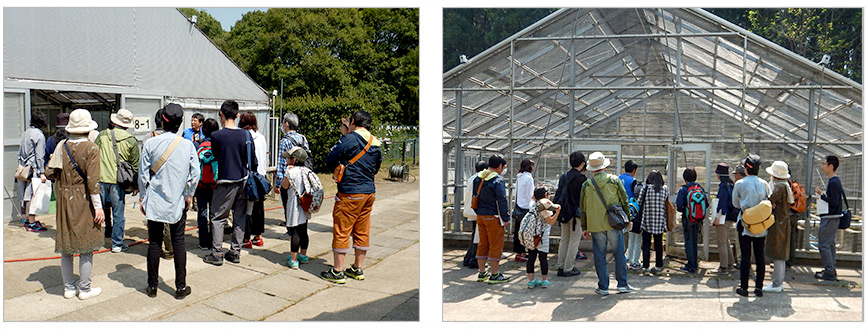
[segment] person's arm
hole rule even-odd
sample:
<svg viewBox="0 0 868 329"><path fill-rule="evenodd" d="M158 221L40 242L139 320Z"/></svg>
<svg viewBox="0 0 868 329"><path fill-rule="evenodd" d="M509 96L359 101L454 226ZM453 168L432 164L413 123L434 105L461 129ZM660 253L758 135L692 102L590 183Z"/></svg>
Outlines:
<svg viewBox="0 0 868 329"><path fill-rule="evenodd" d="M501 216L501 220L505 222L510 222L510 216L507 204L505 184L502 178L499 177L492 180L495 196L496 203L498 207L499 213Z"/></svg>
<svg viewBox="0 0 868 329"><path fill-rule="evenodd" d="M629 199L623 184L621 183L619 178L615 184L617 187L618 198L621 205L626 214L630 215Z"/></svg>
<svg viewBox="0 0 868 329"><path fill-rule="evenodd" d="M587 205L589 197L588 196L590 188L590 183L586 180L583 184L581 188L580 203L579 201L580 211L580 217L579 222L586 232L588 230L587 221L588 218L587 213L587 209L588 209Z"/></svg>
<svg viewBox="0 0 868 329"><path fill-rule="evenodd" d="M32 160L35 164L34 168L35 170L34 174L41 176L43 183L45 182L45 178L44 174L45 170L45 161L39 161L45 157L45 140L44 136L40 135L35 141L34 150L35 154Z"/></svg>
<svg viewBox="0 0 868 329"><path fill-rule="evenodd" d="M127 156L126 159L133 167L134 171L138 171L140 155L140 151L138 145L137 139L134 137L130 137L126 139L126 143L128 146Z"/></svg>
<svg viewBox="0 0 868 329"><path fill-rule="evenodd" d="M821 197L823 200L829 203L829 209L841 209L842 197L842 193L843 189L839 179L834 180L830 180L826 188L826 191Z"/></svg>
<svg viewBox="0 0 868 329"><path fill-rule="evenodd" d="M718 199L719 199L717 211L724 215L728 215L731 202L731 195L732 195L730 187L726 184L722 184L723 188L719 189L718 194Z"/></svg>
<svg viewBox="0 0 868 329"><path fill-rule="evenodd" d="M201 171L198 159L195 148L193 148L189 155L189 160L188 158L190 168L187 180L188 184L186 194L187 197L192 197L194 194L201 176Z"/></svg>
<svg viewBox="0 0 868 329"><path fill-rule="evenodd" d="M562 207L557 207L557 208L555 212L552 216L547 217L544 219L549 225L553 225L557 220L558 216L559 217Z"/></svg>
<svg viewBox="0 0 868 329"><path fill-rule="evenodd" d="M146 191L146 187L150 179L150 170L152 163L150 157L148 143L152 141L148 139L143 146L139 162L139 168L138 170L139 174L138 185L140 193L140 202L143 197Z"/></svg>
<svg viewBox="0 0 868 329"><path fill-rule="evenodd" d="M740 208L740 181L736 182L734 186L733 185L731 203L732 204L734 208Z"/></svg>
<svg viewBox="0 0 868 329"><path fill-rule="evenodd" d="M676 202L676 207L677 211L684 213L686 206L686 196L687 186L685 185L680 188L677 195Z"/></svg>
<svg viewBox="0 0 868 329"><path fill-rule="evenodd" d="M326 158L326 169L329 171L333 171L338 165L345 151L346 143L347 139L347 135L344 135L331 149L328 154Z"/></svg>

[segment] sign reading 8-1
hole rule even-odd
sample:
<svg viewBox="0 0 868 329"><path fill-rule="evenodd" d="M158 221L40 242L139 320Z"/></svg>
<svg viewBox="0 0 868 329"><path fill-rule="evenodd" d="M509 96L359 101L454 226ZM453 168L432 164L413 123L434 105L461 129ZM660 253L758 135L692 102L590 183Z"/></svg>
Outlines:
<svg viewBox="0 0 868 329"><path fill-rule="evenodd" d="M151 118L147 117L136 117L134 118L133 127L136 133L137 132L149 132L153 130Z"/></svg>

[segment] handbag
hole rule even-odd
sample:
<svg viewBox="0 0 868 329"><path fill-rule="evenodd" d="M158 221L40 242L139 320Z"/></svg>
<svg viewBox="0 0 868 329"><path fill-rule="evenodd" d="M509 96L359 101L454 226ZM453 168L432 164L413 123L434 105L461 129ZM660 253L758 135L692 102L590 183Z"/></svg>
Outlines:
<svg viewBox="0 0 868 329"><path fill-rule="evenodd" d="M744 210L742 213L742 222L744 227L754 234L760 234L770 228L774 224L775 220L772 210L772 203L768 200L764 200L757 205Z"/></svg>
<svg viewBox="0 0 868 329"><path fill-rule="evenodd" d="M130 194L136 189L137 181L137 173L128 161L122 161L120 158L114 133L114 129L110 129L111 138L114 151L116 157L117 169L117 185L123 190L125 194Z"/></svg>
<svg viewBox="0 0 868 329"><path fill-rule="evenodd" d="M30 164L24 165L19 164L16 169L14 176L16 180L24 182L29 182L31 177L32 172L32 168ZM34 155L32 154L23 161L26 164Z"/></svg>
<svg viewBox="0 0 868 329"><path fill-rule="evenodd" d="M249 131L246 137L247 151L247 164L248 174L244 189L247 197L247 201L253 202L264 201L266 195L271 189L271 185L267 178L256 171L252 170L252 150L251 145L252 143Z"/></svg>
<svg viewBox="0 0 868 329"><path fill-rule="evenodd" d="M671 201L670 201L668 197L667 197L665 201L666 206L667 226L667 232L671 232L674 228L675 214L675 208Z"/></svg>
<svg viewBox="0 0 868 329"><path fill-rule="evenodd" d="M846 194L845 195L843 188L842 190L842 194L845 205L847 209L843 211L842 212L842 216L839 220L838 229L846 229L850 227L851 223L851 212L849 209L849 205L847 201Z"/></svg>
<svg viewBox="0 0 868 329"><path fill-rule="evenodd" d="M369 138L367 143L363 150L361 151L349 161L347 165L339 164L335 167L332 178L336 183L340 183L342 179L344 173L347 166L351 165L357 161L367 152L371 145L373 140L373 134Z"/></svg>
<svg viewBox="0 0 868 329"><path fill-rule="evenodd" d="M590 179L594 186L601 201L603 205L606 205L606 212L609 226L610 226L614 229L619 230L623 229L627 226L629 222L629 218L622 206L618 203L611 205L607 205L606 201L601 192L601 191L593 178Z"/></svg>
<svg viewBox="0 0 868 329"><path fill-rule="evenodd" d="M630 232L638 234L642 233L641 226L642 219L644 210L644 205L647 201L647 189L648 191L647 184L643 191L642 201L639 205L639 209L635 217L632 222L632 226Z"/></svg>

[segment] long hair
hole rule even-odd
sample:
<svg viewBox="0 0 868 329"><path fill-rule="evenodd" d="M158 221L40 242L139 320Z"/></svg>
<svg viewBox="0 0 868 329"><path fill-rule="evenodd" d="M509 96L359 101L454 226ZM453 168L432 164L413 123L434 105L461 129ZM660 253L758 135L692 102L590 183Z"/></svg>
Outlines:
<svg viewBox="0 0 868 329"><path fill-rule="evenodd" d="M520 166L519 173L524 172L532 172L535 164L533 160L526 158L527 159L523 159L520 163Z"/></svg>
<svg viewBox="0 0 868 329"><path fill-rule="evenodd" d="M657 170L652 170L647 177L646 182L647 184L652 185L654 186L655 190L655 192L660 192L664 184L664 181L661 173Z"/></svg>

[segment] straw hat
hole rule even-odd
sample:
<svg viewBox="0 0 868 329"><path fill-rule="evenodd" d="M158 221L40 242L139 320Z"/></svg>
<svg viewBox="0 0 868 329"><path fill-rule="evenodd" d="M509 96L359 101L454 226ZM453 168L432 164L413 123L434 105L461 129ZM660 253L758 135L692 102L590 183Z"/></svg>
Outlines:
<svg viewBox="0 0 868 329"><path fill-rule="evenodd" d="M84 109L77 109L70 113L69 121L66 127L67 132L71 134L86 134L91 131L95 130L99 126L96 122L92 120L91 115L89 111Z"/></svg>
<svg viewBox="0 0 868 329"><path fill-rule="evenodd" d="M610 160L605 157L601 152L595 152L590 154L589 158L587 162L587 171L597 171L605 168L610 165Z"/></svg>
<svg viewBox="0 0 868 329"><path fill-rule="evenodd" d="M118 126L128 129L132 127L133 115L129 110L124 109L120 109L117 113L114 113L110 115L111 122Z"/></svg>
<svg viewBox="0 0 868 329"><path fill-rule="evenodd" d="M788 165L783 161L774 161L770 167L766 168L766 172L775 177L781 179L788 179L791 175L789 174Z"/></svg>

